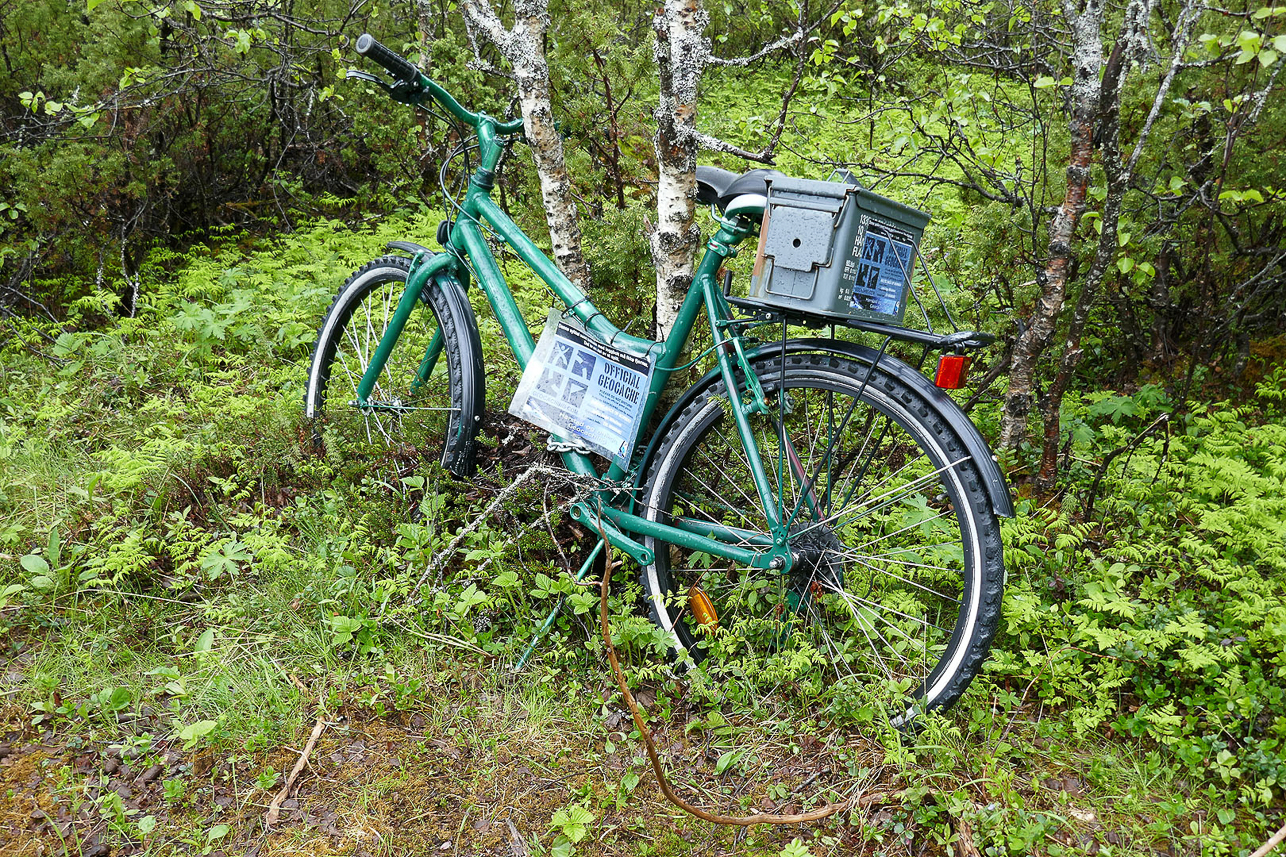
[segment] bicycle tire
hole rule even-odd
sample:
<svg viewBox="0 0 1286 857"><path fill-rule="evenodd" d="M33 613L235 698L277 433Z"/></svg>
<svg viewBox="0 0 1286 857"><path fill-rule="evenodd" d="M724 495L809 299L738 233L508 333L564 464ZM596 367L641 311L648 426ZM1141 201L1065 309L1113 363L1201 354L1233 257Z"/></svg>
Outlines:
<svg viewBox="0 0 1286 857"><path fill-rule="evenodd" d="M420 295L420 304L406 324L368 400L373 406L362 411L355 406L357 386L404 290L412 260L388 254L357 269L339 289L321 326L311 361L305 399L305 417L311 422L315 442L365 445L377 453L391 449L425 457L434 457L459 477L473 474L476 432L484 409L480 337L462 287L430 280ZM417 375L433 335L441 331L442 352L426 381Z"/></svg>
<svg viewBox="0 0 1286 857"><path fill-rule="evenodd" d="M828 354L804 353L782 356L760 357L753 363L772 413L752 421L764 464L783 510L802 512L788 534L792 549L804 558L788 574L750 569L649 538L655 561L641 570L642 592L652 620L672 637L672 654L686 665L744 655L760 658L760 665L790 650L827 670L829 694L885 681L894 691L885 697L894 723L902 726L923 711L952 705L981 668L998 624L1004 577L999 525L976 465L938 408L887 372L850 358ZM641 514L654 521L713 522L747 532L766 532L766 519L749 474L749 463L731 420L725 386L719 380L689 402L661 438L645 479ZM794 451L797 465L777 470L778 448ZM779 443L778 421L791 444ZM811 495L814 512L800 498Z"/></svg>

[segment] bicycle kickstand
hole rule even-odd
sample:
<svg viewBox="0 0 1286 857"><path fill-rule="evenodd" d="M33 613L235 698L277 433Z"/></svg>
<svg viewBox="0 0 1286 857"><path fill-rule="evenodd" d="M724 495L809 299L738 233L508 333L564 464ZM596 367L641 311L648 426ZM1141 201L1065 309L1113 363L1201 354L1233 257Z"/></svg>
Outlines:
<svg viewBox="0 0 1286 857"><path fill-rule="evenodd" d="M547 635L554 622L560 614L565 602L566 596L560 595L555 605L540 627L533 635L531 642L521 656L510 668L511 672L518 672L523 668L538 646ZM600 539L581 566L575 577L578 583L583 580L590 572L596 560L606 546L605 542Z"/></svg>

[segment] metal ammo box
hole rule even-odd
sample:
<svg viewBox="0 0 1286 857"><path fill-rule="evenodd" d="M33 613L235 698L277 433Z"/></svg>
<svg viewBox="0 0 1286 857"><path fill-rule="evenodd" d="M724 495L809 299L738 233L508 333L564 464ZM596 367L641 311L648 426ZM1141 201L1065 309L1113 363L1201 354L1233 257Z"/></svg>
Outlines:
<svg viewBox="0 0 1286 857"><path fill-rule="evenodd" d="M930 215L852 184L776 177L771 184L747 300L801 316L819 316L833 321L858 320L900 324L904 315L916 253Z"/></svg>

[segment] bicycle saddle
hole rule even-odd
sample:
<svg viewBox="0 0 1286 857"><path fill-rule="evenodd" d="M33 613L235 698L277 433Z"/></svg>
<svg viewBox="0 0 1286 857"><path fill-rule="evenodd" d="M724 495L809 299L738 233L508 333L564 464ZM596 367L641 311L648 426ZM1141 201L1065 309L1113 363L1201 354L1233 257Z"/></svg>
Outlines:
<svg viewBox="0 0 1286 857"><path fill-rule="evenodd" d="M749 194L767 196L769 182L775 178L784 178L784 174L774 169L755 169L740 175L717 167L697 166L696 171L697 193L696 197L698 202L717 206L722 213L731 201L739 196Z"/></svg>

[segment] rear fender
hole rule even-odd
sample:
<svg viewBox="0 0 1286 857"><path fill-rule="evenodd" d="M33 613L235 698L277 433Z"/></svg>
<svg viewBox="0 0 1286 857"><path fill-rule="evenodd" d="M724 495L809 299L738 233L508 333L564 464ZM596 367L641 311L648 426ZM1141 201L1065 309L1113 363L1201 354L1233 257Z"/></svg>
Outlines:
<svg viewBox="0 0 1286 857"><path fill-rule="evenodd" d="M863 345L828 339L807 338L788 340L785 344L785 354L813 353L832 354L852 359L869 366L878 360L880 368L904 383L928 402L954 431L976 464L984 486L996 515L1003 517L1014 517L1014 511L1007 484L989 446L968 417L950 397L914 368L898 359ZM646 474L661 439L680 413L698 396L721 380L720 370L714 369L686 390L664 417L653 433L637 471L641 475ZM750 360L775 356L783 350L779 342L761 346L746 354Z"/></svg>

